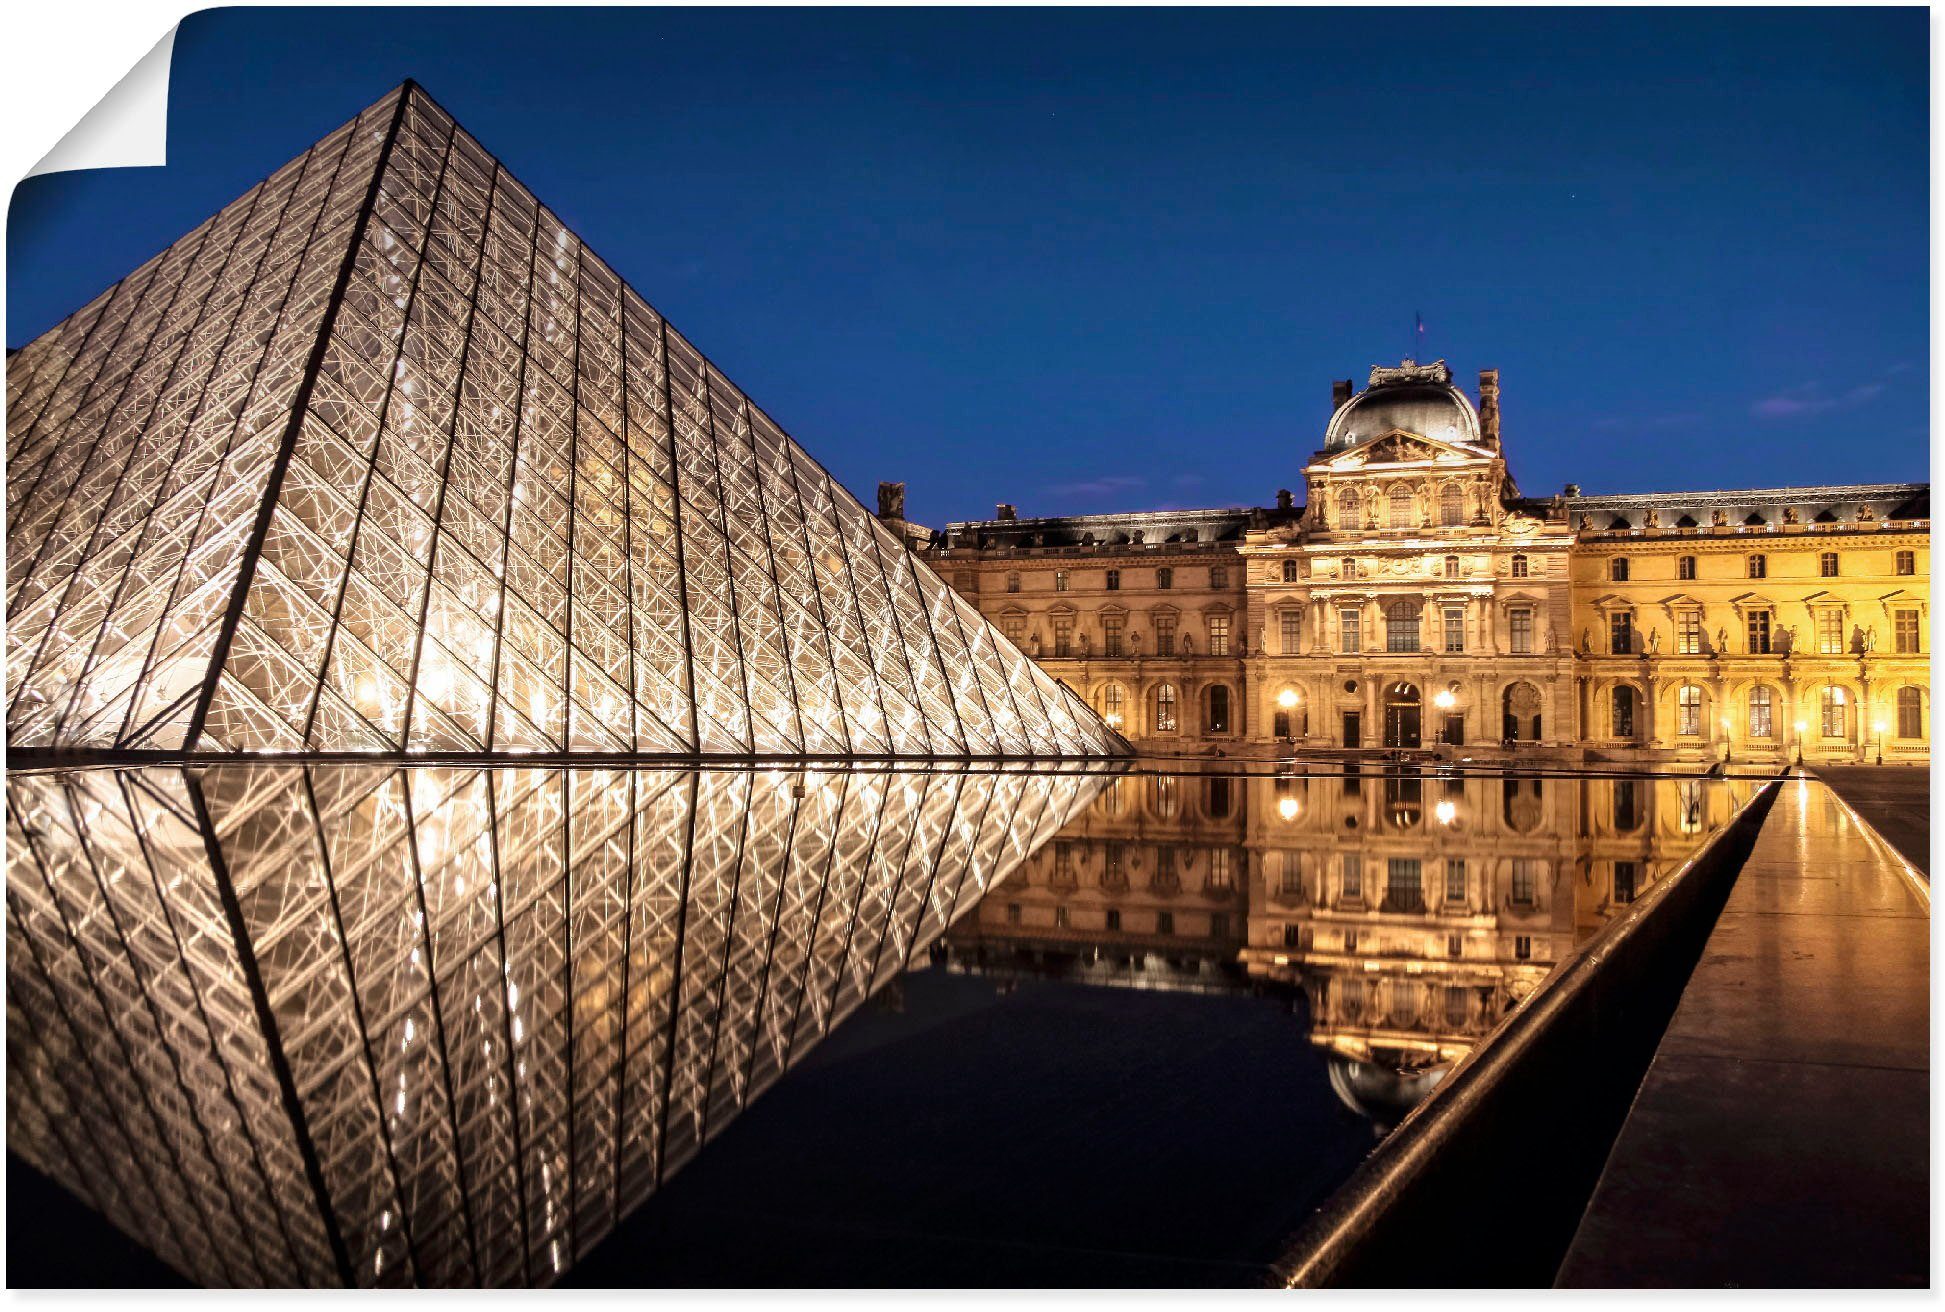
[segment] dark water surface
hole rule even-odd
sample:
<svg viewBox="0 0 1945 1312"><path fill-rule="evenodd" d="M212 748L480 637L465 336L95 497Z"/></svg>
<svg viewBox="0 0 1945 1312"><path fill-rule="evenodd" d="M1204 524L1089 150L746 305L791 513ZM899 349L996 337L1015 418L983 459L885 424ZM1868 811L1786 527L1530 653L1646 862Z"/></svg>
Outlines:
<svg viewBox="0 0 1945 1312"><path fill-rule="evenodd" d="M958 1285L1254 1284L1289 1232L1356 1166L1378 1137L1576 946L1695 849L1749 791L1737 781L1316 772L1257 777L965 769L788 771L243 764L14 774L8 778L8 1121L9 1161L9 1283L152 1283L171 1271L207 1284ZM85 1220L103 1213L138 1246Z"/></svg>

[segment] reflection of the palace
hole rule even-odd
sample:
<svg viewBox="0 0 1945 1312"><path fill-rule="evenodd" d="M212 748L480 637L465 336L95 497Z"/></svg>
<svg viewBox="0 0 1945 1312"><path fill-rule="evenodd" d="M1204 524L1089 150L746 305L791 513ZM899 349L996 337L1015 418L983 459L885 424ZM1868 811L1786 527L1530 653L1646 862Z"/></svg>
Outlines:
<svg viewBox="0 0 1945 1312"><path fill-rule="evenodd" d="M998 771L720 771L244 765L15 775L8 779L8 1144L191 1278L207 1284L545 1282L574 1261L864 999L896 975L1089 799L1103 777Z"/></svg>
<svg viewBox="0 0 1945 1312"><path fill-rule="evenodd" d="M1749 783L1688 778L1548 778L1375 771L1352 766L1321 773L1258 777L1155 775L1120 777L946 937L942 950L952 968L998 974L1052 974L1144 988L1300 988L1308 1004L1313 1041L1333 1057L1332 1080L1344 1101L1387 1122L1423 1094L1567 954L1658 880L1675 870L1749 796Z"/></svg>

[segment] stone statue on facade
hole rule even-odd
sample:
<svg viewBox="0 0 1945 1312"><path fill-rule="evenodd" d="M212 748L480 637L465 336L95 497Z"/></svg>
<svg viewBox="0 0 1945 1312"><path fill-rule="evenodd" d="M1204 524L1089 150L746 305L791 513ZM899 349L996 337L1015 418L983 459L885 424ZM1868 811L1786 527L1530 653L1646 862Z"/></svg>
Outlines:
<svg viewBox="0 0 1945 1312"><path fill-rule="evenodd" d="M1650 655L1658 655L1660 644L1660 630L1658 629L1651 630L1648 643L1648 651Z"/></svg>
<svg viewBox="0 0 1945 1312"><path fill-rule="evenodd" d="M1660 527L1660 517L1658 509L1651 506L1646 512L1644 520L1645 527L1652 529ZM1583 516L1583 529L1585 525Z"/></svg>
<svg viewBox="0 0 1945 1312"><path fill-rule="evenodd" d="M1783 512L1783 522L1786 524L1797 524L1799 521L1799 513L1796 507L1792 506L1786 506Z"/></svg>
<svg viewBox="0 0 1945 1312"><path fill-rule="evenodd" d="M880 482L877 489L878 515L879 519L890 519L901 520L905 519L905 505L906 485L901 482Z"/></svg>
<svg viewBox="0 0 1945 1312"><path fill-rule="evenodd" d="M1184 633L1181 637L1180 642L1180 646L1181 654L1185 656L1192 656L1194 653L1194 648L1193 639L1191 634Z"/></svg>
<svg viewBox="0 0 1945 1312"><path fill-rule="evenodd" d="M1720 654L1726 653L1728 649L1727 628L1719 626L1716 636L1715 653Z"/></svg>

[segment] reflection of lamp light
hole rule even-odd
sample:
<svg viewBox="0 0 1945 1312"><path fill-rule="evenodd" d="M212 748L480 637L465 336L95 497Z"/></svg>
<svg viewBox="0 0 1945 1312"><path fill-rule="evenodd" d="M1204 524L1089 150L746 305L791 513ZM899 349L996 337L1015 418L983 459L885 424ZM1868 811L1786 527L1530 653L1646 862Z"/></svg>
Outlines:
<svg viewBox="0 0 1945 1312"><path fill-rule="evenodd" d="M1117 713L1106 715L1106 723L1111 727L1118 729L1123 724L1123 716Z"/></svg>
<svg viewBox="0 0 1945 1312"><path fill-rule="evenodd" d="M1294 689L1285 688L1278 695L1276 700L1279 707L1283 709L1288 710L1296 706L1299 700L1298 693Z"/></svg>
<svg viewBox="0 0 1945 1312"><path fill-rule="evenodd" d="M1285 822L1294 821L1298 813L1299 807L1297 799L1293 797L1284 797L1278 801L1278 813Z"/></svg>
<svg viewBox="0 0 1945 1312"><path fill-rule="evenodd" d="M1450 710L1456 703L1456 697L1450 689L1439 690L1433 699L1435 706L1442 710Z"/></svg>
<svg viewBox="0 0 1945 1312"><path fill-rule="evenodd" d="M1451 825L1456 817L1456 804L1450 800L1441 800L1435 806L1435 815L1439 823L1443 825Z"/></svg>

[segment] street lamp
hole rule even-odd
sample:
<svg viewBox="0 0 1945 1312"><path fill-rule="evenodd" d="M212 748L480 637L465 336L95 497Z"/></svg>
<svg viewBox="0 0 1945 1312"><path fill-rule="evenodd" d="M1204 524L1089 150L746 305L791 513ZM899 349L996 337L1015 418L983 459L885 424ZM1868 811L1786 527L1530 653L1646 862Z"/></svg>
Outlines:
<svg viewBox="0 0 1945 1312"><path fill-rule="evenodd" d="M1883 765L1883 746L1887 726L1883 720L1873 722L1873 728L1876 735L1876 764Z"/></svg>
<svg viewBox="0 0 1945 1312"><path fill-rule="evenodd" d="M1724 745L1725 749L1724 758L1725 763L1733 760L1733 744L1730 736L1732 731L1732 721L1730 717L1724 716L1719 720L1724 733Z"/></svg>
<svg viewBox="0 0 1945 1312"><path fill-rule="evenodd" d="M1796 754L1797 764L1801 765L1803 757L1803 738L1807 730L1807 722L1797 719L1794 723Z"/></svg>

